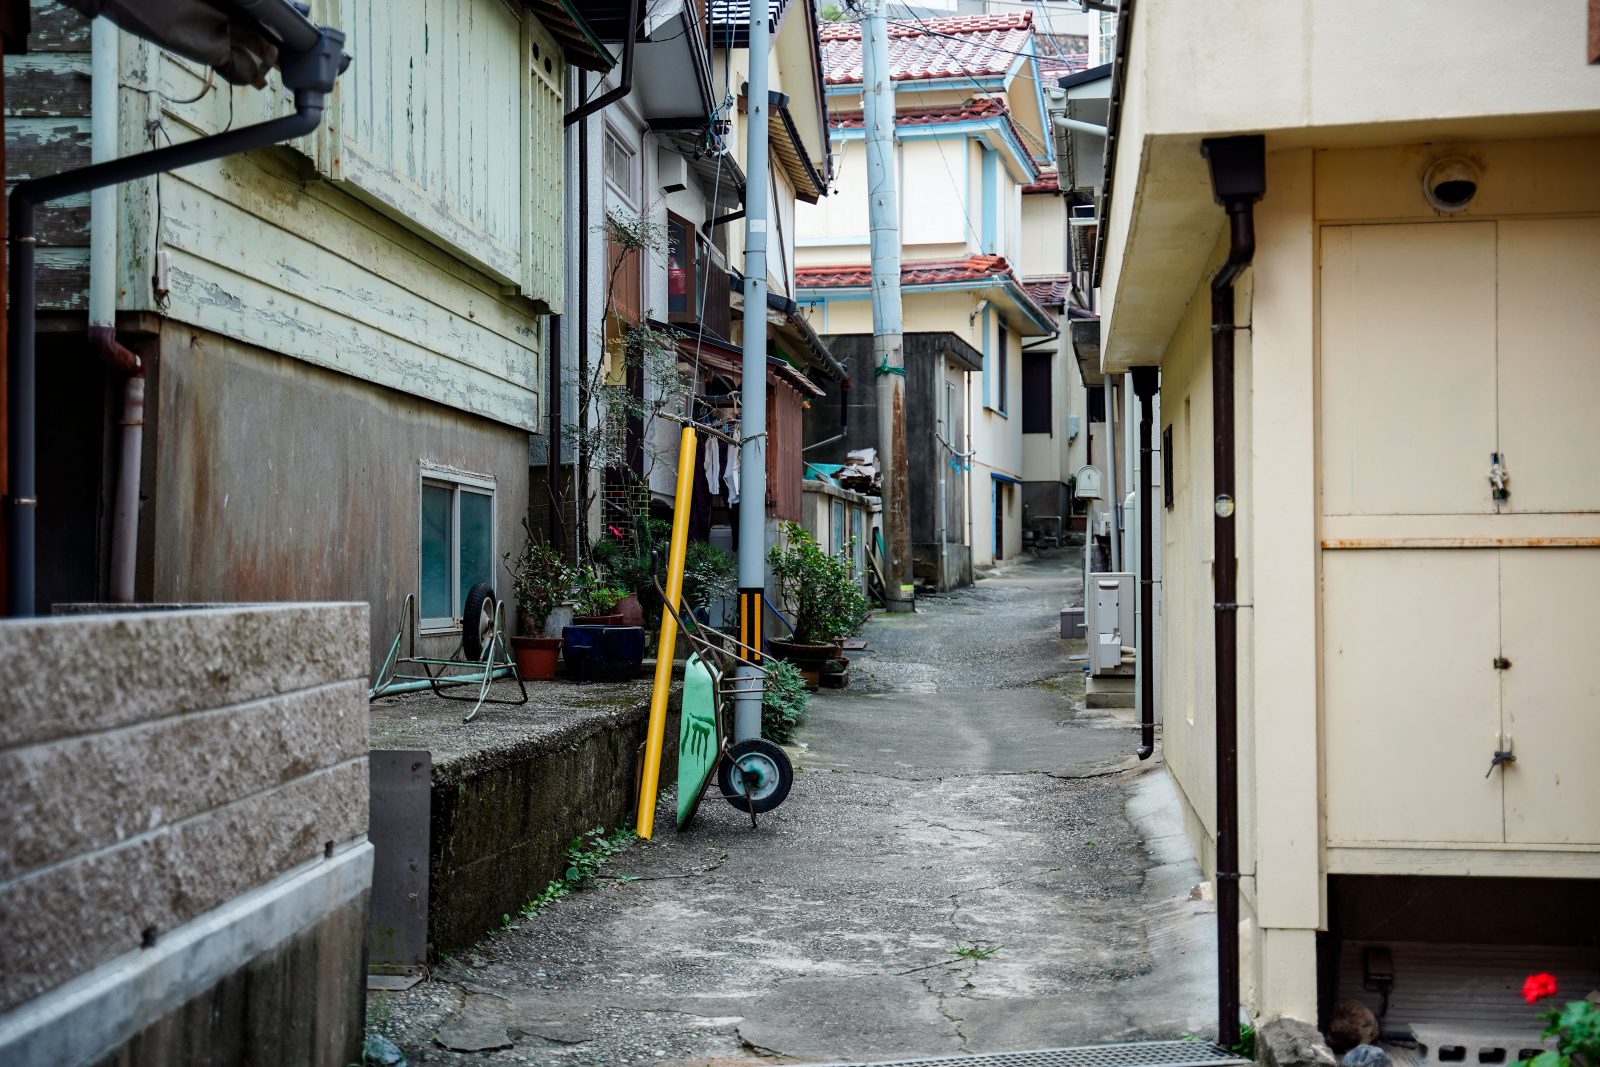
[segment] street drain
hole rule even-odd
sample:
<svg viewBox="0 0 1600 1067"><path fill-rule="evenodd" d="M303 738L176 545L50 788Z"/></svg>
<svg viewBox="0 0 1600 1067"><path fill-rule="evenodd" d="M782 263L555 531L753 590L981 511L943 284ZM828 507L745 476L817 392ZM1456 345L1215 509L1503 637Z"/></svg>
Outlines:
<svg viewBox="0 0 1600 1067"><path fill-rule="evenodd" d="M811 1067L936 1067L949 1064L959 1064L963 1067L1220 1067L1247 1066L1251 1063L1204 1041L1174 1041L1148 1042L973 1055L945 1056L903 1060L817 1065Z"/></svg>

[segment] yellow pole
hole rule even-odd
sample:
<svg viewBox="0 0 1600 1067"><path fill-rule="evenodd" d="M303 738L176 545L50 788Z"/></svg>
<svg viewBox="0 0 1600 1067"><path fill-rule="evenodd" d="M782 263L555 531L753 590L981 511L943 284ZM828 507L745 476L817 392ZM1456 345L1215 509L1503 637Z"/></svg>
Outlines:
<svg viewBox="0 0 1600 1067"><path fill-rule="evenodd" d="M696 435L693 428L685 425L680 437L678 470L665 593L670 610L664 607L650 710L636 823L638 837L652 838L666 723L666 715L678 626L672 610L681 610L683 576L685 566L689 519L696 467Z"/></svg>

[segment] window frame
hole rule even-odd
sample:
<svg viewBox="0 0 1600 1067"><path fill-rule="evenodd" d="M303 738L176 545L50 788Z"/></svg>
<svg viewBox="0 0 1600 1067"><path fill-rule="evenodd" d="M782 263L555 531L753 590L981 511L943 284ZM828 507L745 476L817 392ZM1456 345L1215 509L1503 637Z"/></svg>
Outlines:
<svg viewBox="0 0 1600 1067"><path fill-rule="evenodd" d="M699 320L701 287L703 283L702 271L709 264L709 252L702 249L704 243L696 226L689 220L668 210L667 223L669 245L667 255L668 284L667 305L667 322L697 324ZM684 311L671 311L671 252L670 245L672 228L676 225L681 226L690 244L686 259L687 283L685 295L686 306Z"/></svg>
<svg viewBox="0 0 1600 1067"><path fill-rule="evenodd" d="M623 136L614 124L607 122L604 126L602 141L602 175L608 190L614 193L623 204L635 211L639 210L642 171L640 151ZM613 145L628 159L627 187L620 186L613 180L609 164L609 157Z"/></svg>
<svg viewBox="0 0 1600 1067"><path fill-rule="evenodd" d="M997 379L998 397L996 411L1003 416L1009 416L1008 402L1009 380L1009 332L1003 319L997 315L997 337L998 371Z"/></svg>
<svg viewBox="0 0 1600 1067"><path fill-rule="evenodd" d="M461 632L463 620L452 613L463 605L466 590L461 587L460 560L461 536L461 497L464 492L488 497L490 505L489 522L490 540L488 557L491 562L490 584L494 584L492 569L493 560L498 559L497 516L497 482L495 477L424 462L419 469L416 508L418 526L417 581L418 627L421 636L447 635ZM426 617L421 614L423 601L423 491L428 486L450 489L451 495L449 545L448 549L451 617Z"/></svg>

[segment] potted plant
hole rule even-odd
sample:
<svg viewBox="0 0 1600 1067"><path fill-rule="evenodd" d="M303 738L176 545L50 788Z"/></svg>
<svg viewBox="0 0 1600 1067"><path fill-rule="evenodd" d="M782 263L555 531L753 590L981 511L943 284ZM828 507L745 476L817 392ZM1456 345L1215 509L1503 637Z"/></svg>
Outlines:
<svg viewBox="0 0 1600 1067"><path fill-rule="evenodd" d="M629 591L612 585L594 570L590 569L579 572L573 585L573 593L578 605L573 618L574 625L595 625L620 626L625 624L623 616L615 610L625 597L629 595Z"/></svg>
<svg viewBox="0 0 1600 1067"><path fill-rule="evenodd" d="M554 679L562 640L543 636L549 614L570 589L571 573L562 555L550 546L535 541L531 535L526 537L521 551L513 563L510 552L504 555L505 565L512 578L513 593L518 605L518 635L511 638L512 653L521 677L529 680Z"/></svg>
<svg viewBox="0 0 1600 1067"><path fill-rule="evenodd" d="M736 592L737 561L733 553L719 546L704 542L692 542L687 545L683 583L683 602L695 618L715 628L721 628L728 620L724 617L728 601Z"/></svg>
<svg viewBox="0 0 1600 1067"><path fill-rule="evenodd" d="M805 669L816 670L839 656L839 642L860 628L870 611L849 557L849 544L836 555L825 552L810 533L794 522L782 523L784 543L769 550L769 563L782 606L795 614L794 633L789 641L768 640L773 653Z"/></svg>

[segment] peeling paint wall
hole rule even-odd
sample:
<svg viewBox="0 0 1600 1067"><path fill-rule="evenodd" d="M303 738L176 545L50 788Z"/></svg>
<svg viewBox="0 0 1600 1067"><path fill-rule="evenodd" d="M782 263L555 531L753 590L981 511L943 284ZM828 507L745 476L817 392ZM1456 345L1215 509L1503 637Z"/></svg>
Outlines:
<svg viewBox="0 0 1600 1067"><path fill-rule="evenodd" d="M34 0L28 54L5 56L5 150L7 191L17 181L45 176L90 163L90 22L83 16L50 0ZM43 205L36 213L39 245L36 255L39 311L84 311L87 307L89 199L86 194Z"/></svg>
<svg viewBox="0 0 1600 1067"><path fill-rule="evenodd" d="M420 465L424 462L494 478L496 556L519 545L528 497L527 434L203 331L174 324L164 329L148 392L147 475L141 523L140 598L164 603L278 600L352 600L370 603L370 643L375 668L392 641L406 594L419 591ZM448 656L459 638L454 634L421 643L419 650ZM501 597L510 596L509 575L497 564L494 581Z"/></svg>
<svg viewBox="0 0 1600 1067"><path fill-rule="evenodd" d="M341 80L321 129L292 143L196 166L121 187L120 310L147 311L530 432L539 426L542 385L542 313L562 304L539 233L559 245L560 183L546 163L559 157L560 57L534 21L493 0L463 6L403 4L356 12L354 4L323 0L313 12L320 22L347 23L354 63ZM130 154L286 114L293 102L275 76L264 90L230 88L198 66L125 34L121 36L121 151ZM161 254L168 288L155 287Z"/></svg>

